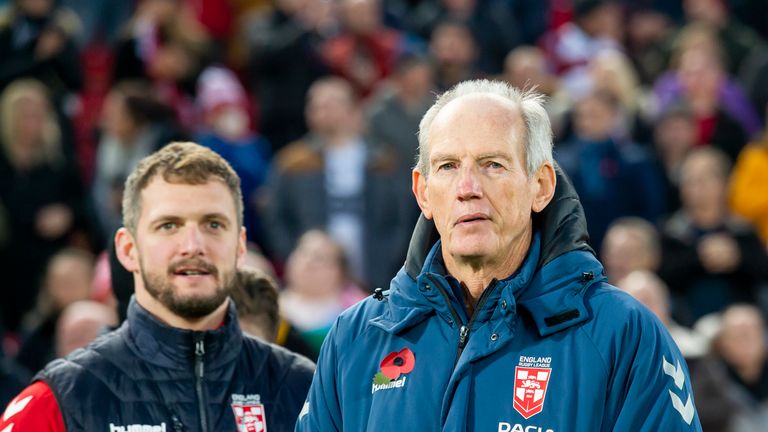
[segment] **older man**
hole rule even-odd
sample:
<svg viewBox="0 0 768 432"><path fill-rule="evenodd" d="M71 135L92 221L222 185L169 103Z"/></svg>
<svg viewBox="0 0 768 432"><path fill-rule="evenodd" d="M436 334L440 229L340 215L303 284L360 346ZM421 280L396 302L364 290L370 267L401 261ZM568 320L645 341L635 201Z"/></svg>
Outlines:
<svg viewBox="0 0 768 432"><path fill-rule="evenodd" d="M341 315L323 347L309 397L297 424L297 431L365 430L578 432L583 431L701 431L694 407L685 362L666 331L645 307L605 282L601 266L587 244L584 216L571 185L561 175L559 185L552 160L550 124L538 96L490 81L471 81L460 84L439 98L420 124L420 160L413 173L413 190L425 217L416 228L405 267L395 277L387 293L380 292Z"/></svg>

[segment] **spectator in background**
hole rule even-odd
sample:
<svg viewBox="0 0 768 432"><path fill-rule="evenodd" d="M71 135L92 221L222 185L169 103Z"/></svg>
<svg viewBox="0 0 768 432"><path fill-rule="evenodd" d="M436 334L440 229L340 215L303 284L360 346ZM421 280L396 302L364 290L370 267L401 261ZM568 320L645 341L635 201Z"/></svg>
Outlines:
<svg viewBox="0 0 768 432"><path fill-rule="evenodd" d="M240 325L245 333L286 348L290 351L300 354L314 361L317 357L317 350L311 347L296 329L287 321L279 315L278 286L274 278L256 267L251 267L245 261L238 270L236 285L230 295L237 308Z"/></svg>
<svg viewBox="0 0 768 432"><path fill-rule="evenodd" d="M249 50L249 74L252 78L251 87L255 93L255 98L260 108L259 119L259 131L271 142L273 154L287 144L301 138L307 131L304 116L306 93L313 81L328 73L320 52L320 48L324 40L335 32L336 24L333 8L337 2L308 0L274 0L273 10L250 19L246 27Z"/></svg>
<svg viewBox="0 0 768 432"><path fill-rule="evenodd" d="M198 75L208 62L210 53L210 42L206 31L195 18L185 0L141 0L137 5L134 15L127 24L116 48L112 82L118 82L128 79L138 79L150 81L153 85L154 91L162 101L173 108L180 124L189 130L193 130L197 123L196 112L194 105L194 92Z"/></svg>
<svg viewBox="0 0 768 432"><path fill-rule="evenodd" d="M317 228L325 230L337 241L342 244L349 259L351 273L363 281L369 289L388 285L392 275L403 262L408 243L408 233L415 222L412 218L412 205L405 179L397 169L400 165L393 150L373 146L363 132L364 127L359 103L350 84L343 79L334 77L318 80L309 90L306 116L311 131L305 138L286 147L276 155L273 175L268 185L265 206L265 218L273 250L281 261L297 246L299 237L310 229Z"/></svg>
<svg viewBox="0 0 768 432"><path fill-rule="evenodd" d="M54 349L58 324L61 313L70 305L76 302L89 299L91 292L91 283L94 272L94 257L88 252L72 248L62 250L52 257L48 264L35 309L28 313L22 324L22 346L16 357L17 361L29 370L35 372L42 369L47 363L57 357Z"/></svg>
<svg viewBox="0 0 768 432"><path fill-rule="evenodd" d="M682 209L673 215L664 224L662 231L662 259L659 273L676 296L675 318L684 325L690 325L705 314L719 311L733 302L757 302L761 290L768 280L768 257L758 236L750 225L732 216L727 208L727 184L730 165L726 156L713 148L692 150L686 158L681 168L681 193Z"/></svg>
<svg viewBox="0 0 768 432"><path fill-rule="evenodd" d="M266 243L263 225L256 211L258 194L266 178L270 156L269 143L251 129L248 100L245 90L233 72L223 67L216 66L207 68L201 75L198 84L197 98L196 102L201 112L203 120L202 127L198 129L197 142L213 150L227 160L241 179L241 188L244 200L244 223L249 241L256 243L264 249Z"/></svg>
<svg viewBox="0 0 768 432"><path fill-rule="evenodd" d="M535 11L540 11L544 6L531 2L511 2L496 0L432 0L420 2L405 19L406 27L424 39L430 39L436 29L442 22L449 21L461 23L467 27L478 47L475 67L484 74L499 74L502 70L504 59L508 52L524 42L534 43L542 29L524 29L523 25L536 25L532 22L522 22L517 12L521 15ZM517 11L513 11L513 7L518 7Z"/></svg>
<svg viewBox="0 0 768 432"><path fill-rule="evenodd" d="M429 43L431 56L434 60L435 83L438 90L444 91L461 81L479 77L480 73L475 67L475 63L478 53L478 48L470 30L463 22L454 20L446 20L438 23L432 32Z"/></svg>
<svg viewBox="0 0 768 432"><path fill-rule="evenodd" d="M603 50L591 57L587 64L584 85L589 93L605 93L615 98L618 103L614 128L612 134L615 139L623 141L631 141L644 144L650 141L650 126L647 124L644 111L646 103L646 98L638 82L637 76L629 60L622 52L614 50ZM561 140L573 140L573 125L566 123ZM569 94L570 99L577 102L585 95Z"/></svg>
<svg viewBox="0 0 768 432"><path fill-rule="evenodd" d="M69 305L62 311L56 324L55 341L55 357L62 359L77 349L86 347L99 336L113 328L118 324L118 317L115 309L105 304L90 300L79 300Z"/></svg>
<svg viewBox="0 0 768 432"><path fill-rule="evenodd" d="M623 217L614 221L607 230L601 247L601 258L609 283L615 284L635 271L641 271L654 272L658 269L661 252L659 235L656 229L650 222L638 217Z"/></svg>
<svg viewBox="0 0 768 432"><path fill-rule="evenodd" d="M104 237L109 239L122 224L121 208L123 185L128 175L141 159L173 140L182 138L175 124L173 111L156 96L149 84L139 81L125 81L115 85L105 99L101 119L102 132L97 151L95 171L92 189L94 203L102 228Z"/></svg>
<svg viewBox="0 0 768 432"><path fill-rule="evenodd" d="M588 69L594 91L603 91L616 97L620 103L620 107L618 123L617 138L631 140L637 143L646 143L650 141L650 126L647 122L644 111L647 104L646 97L640 84L635 69L626 55L619 51L613 50L606 50L598 53L589 60Z"/></svg>
<svg viewBox="0 0 768 432"><path fill-rule="evenodd" d="M115 51L116 56L113 71L112 82L118 82L128 79L152 79L153 62L162 61L163 50L168 42L182 41L203 50L207 42L207 34L203 28L195 19L183 0L139 0L137 4L133 15L123 28L122 35L117 44Z"/></svg>
<svg viewBox="0 0 768 432"><path fill-rule="evenodd" d="M6 278L3 285L4 300L0 304L0 310L7 330L16 331L22 316L33 306L46 263L56 251L70 244L77 244L88 249L97 243L97 238L88 231L94 228L94 218L87 210L85 190L74 167L67 164L61 150L61 131L44 85L35 80L19 80L7 87L0 97L0 199L7 213L9 240L0 252L0 261L4 266Z"/></svg>
<svg viewBox="0 0 768 432"><path fill-rule="evenodd" d="M371 141L379 145L388 146L397 152L401 167L405 176L409 175L417 153L418 143L417 136L418 126L421 118L432 103L434 86L433 72L430 61L426 58L412 55L404 55L399 60L395 71L389 82L373 100L368 109L368 131ZM414 220L418 217L415 213Z"/></svg>
<svg viewBox="0 0 768 432"><path fill-rule="evenodd" d="M565 171L569 174L580 197L589 225L589 231L593 247L600 249L605 232L612 221L623 216L638 216L654 222L664 214L663 186L661 174L643 149L633 143L614 138L620 106L614 95L598 91L580 100L575 107L573 124L575 135L574 141L559 144L555 150L555 157Z"/></svg>
<svg viewBox="0 0 768 432"><path fill-rule="evenodd" d="M344 249L329 236L318 230L310 230L301 237L296 248L288 258L285 277L286 285L279 299L281 315L298 330L303 338L313 350L315 359L322 344L333 323L341 312L367 296L355 283L349 272Z"/></svg>
<svg viewBox="0 0 768 432"><path fill-rule="evenodd" d="M79 31L80 21L72 11L57 6L57 0L13 0L4 9L0 10L0 57L3 63L0 73L0 92L12 82L21 78L33 78L39 80L47 86L57 106L66 94L79 91L84 84L75 39Z"/></svg>
<svg viewBox="0 0 768 432"><path fill-rule="evenodd" d="M753 106L738 84L728 75L723 66L723 52L715 35L709 27L698 25L690 25L681 33L679 45L672 60L672 69L660 77L654 84L654 96L657 109L663 113L670 105L685 103L691 110L697 123L697 137L696 142L697 146L712 145L726 152L733 162L738 153L750 137L760 130L760 121Z"/></svg>
<svg viewBox="0 0 768 432"><path fill-rule="evenodd" d="M634 1L628 2L630 10L626 19L626 37L624 44L628 56L631 60L640 82L645 86L652 84L667 68L668 62L668 55L666 48L676 28L674 18L669 11L660 10L660 6L674 9L674 4L664 0L640 2Z"/></svg>
<svg viewBox="0 0 768 432"><path fill-rule="evenodd" d="M505 59L503 72L500 78L517 88L522 89L533 88L538 92L547 96L544 106L549 115L552 126L555 142L563 141L563 132L566 112L572 105L570 98L561 88L559 78L551 72L544 53L539 47L524 45L516 48L509 52Z"/></svg>
<svg viewBox="0 0 768 432"><path fill-rule="evenodd" d="M534 46L527 45L520 46L510 51L505 58L504 67L501 78L510 84L520 89L535 87L536 91L542 93L550 98L557 94L559 87L559 80L557 76L550 72L544 53L540 48Z"/></svg>
<svg viewBox="0 0 768 432"><path fill-rule="evenodd" d="M552 33L546 35L543 43L549 59L557 74L561 77L563 87L574 99L578 99L587 94L591 89L588 71L588 63L596 54L604 50L621 50L622 30L622 13L620 5L614 0L576 0L573 4L573 21L561 26Z"/></svg>
<svg viewBox="0 0 768 432"><path fill-rule="evenodd" d="M758 33L743 24L737 16L732 16L729 12L730 2L726 0L683 0L683 6L688 23L698 23L708 26L714 31L725 54L723 68L731 75L736 75L740 72L743 61L749 57L753 51L763 47L764 43Z"/></svg>
<svg viewBox="0 0 768 432"><path fill-rule="evenodd" d="M707 354L709 350L709 342L705 336L682 326L675 322L671 316L670 298L668 288L658 276L651 271L635 270L617 282L616 286L630 294L653 312L667 329L686 360L690 362Z"/></svg>
<svg viewBox="0 0 768 432"><path fill-rule="evenodd" d="M679 210L681 205L679 188L680 182L680 168L688 152L696 145L697 127L693 113L684 105L670 106L657 120L654 126L653 141L653 147L656 157L656 161L664 175L666 211L670 214Z"/></svg>
<svg viewBox="0 0 768 432"><path fill-rule="evenodd" d="M768 247L768 193L764 193L768 187L768 134L764 134L761 138L750 144L741 151L730 177L729 196L730 209L737 215L743 217L753 224L760 234L764 244Z"/></svg>
<svg viewBox="0 0 768 432"><path fill-rule="evenodd" d="M768 349L766 345L766 336L765 323L761 312L756 306L744 304L734 304L723 311L720 329L714 340L712 355L691 366L691 378L693 382L694 395L704 430L731 432L762 432L768 422Z"/></svg>
<svg viewBox="0 0 768 432"><path fill-rule="evenodd" d="M393 74L397 60L402 53L411 51L410 44L414 43L407 34L384 26L380 0L339 0L340 33L329 40L322 48L323 57L333 73L347 79L360 97L365 98L372 94L380 82Z"/></svg>
<svg viewBox="0 0 768 432"><path fill-rule="evenodd" d="M241 266L237 271L235 285L230 295L236 306L240 325L244 332L268 342L275 342L279 320L277 283L270 277L264 273L253 268Z"/></svg>

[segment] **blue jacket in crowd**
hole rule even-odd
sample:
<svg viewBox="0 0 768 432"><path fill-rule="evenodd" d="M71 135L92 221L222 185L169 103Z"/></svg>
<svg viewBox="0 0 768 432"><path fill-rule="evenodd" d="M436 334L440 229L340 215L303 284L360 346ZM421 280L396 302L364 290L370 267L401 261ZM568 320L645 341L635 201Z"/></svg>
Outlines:
<svg viewBox="0 0 768 432"><path fill-rule="evenodd" d="M388 292L369 298L342 314L324 343L308 400L298 420L296 431L489 431L498 432L701 431L695 410L687 366L667 331L651 312L628 295L605 283L602 267L586 244L586 228L581 207L568 181L559 172L556 196L546 210L534 220L535 234L527 256L520 268L507 279L492 282L478 301L474 315L468 318L458 282L446 273L433 225L422 218L417 226L405 266L394 279Z"/></svg>

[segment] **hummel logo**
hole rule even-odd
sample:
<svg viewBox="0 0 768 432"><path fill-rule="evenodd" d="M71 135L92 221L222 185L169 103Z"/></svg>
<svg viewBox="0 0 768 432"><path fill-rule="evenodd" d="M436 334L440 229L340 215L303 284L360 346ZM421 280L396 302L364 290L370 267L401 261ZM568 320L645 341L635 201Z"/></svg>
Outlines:
<svg viewBox="0 0 768 432"><path fill-rule="evenodd" d="M301 411L299 414L299 420L300 420L304 417L309 414L310 406L308 401L306 401L303 406Z"/></svg>
<svg viewBox="0 0 768 432"><path fill-rule="evenodd" d="M684 405L680 397L671 390L668 390L669 392L673 408L679 412L683 420L689 425L690 425L695 412L690 393L685 404ZM685 375L678 359L676 366L675 366L668 362L664 356L663 358L662 369L665 374L673 378L675 386L680 390L682 390L685 383Z"/></svg>
<svg viewBox="0 0 768 432"><path fill-rule="evenodd" d="M166 432L166 425L164 421L159 425L151 425L137 424L122 426L117 426L111 423L109 425L109 431L112 432Z"/></svg>
<svg viewBox="0 0 768 432"><path fill-rule="evenodd" d="M677 363L677 367L673 366L671 363L667 362L665 357L663 357L663 367L664 373L668 375L674 379L674 382L678 389L682 390L683 386L685 382L685 376L679 361L678 359Z"/></svg>
<svg viewBox="0 0 768 432"><path fill-rule="evenodd" d="M686 423L690 425L694 415L695 410L690 396L689 394L685 404L682 403L682 401L675 393L668 389L673 407L680 413L683 419Z"/></svg>
<svg viewBox="0 0 768 432"><path fill-rule="evenodd" d="M9 403L3 415L3 421L7 421L10 418L22 411L33 398L32 394L22 399L18 400L15 399Z"/></svg>

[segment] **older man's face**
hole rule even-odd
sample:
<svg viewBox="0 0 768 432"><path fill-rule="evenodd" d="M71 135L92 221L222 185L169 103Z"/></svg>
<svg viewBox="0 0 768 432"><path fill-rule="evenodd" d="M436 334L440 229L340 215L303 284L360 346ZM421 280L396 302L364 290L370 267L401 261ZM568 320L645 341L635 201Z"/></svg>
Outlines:
<svg viewBox="0 0 768 432"><path fill-rule="evenodd" d="M443 108L436 118L429 132L428 177L414 171L414 190L425 217L433 219L443 243L443 255L449 255L457 262L475 263L481 266L502 264L509 261L511 255L526 251L532 228L531 212L541 210L549 200L543 200L539 176L528 177L524 153L524 124L518 108L503 99L487 96L466 96L453 101Z"/></svg>

